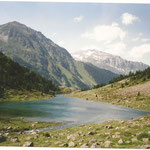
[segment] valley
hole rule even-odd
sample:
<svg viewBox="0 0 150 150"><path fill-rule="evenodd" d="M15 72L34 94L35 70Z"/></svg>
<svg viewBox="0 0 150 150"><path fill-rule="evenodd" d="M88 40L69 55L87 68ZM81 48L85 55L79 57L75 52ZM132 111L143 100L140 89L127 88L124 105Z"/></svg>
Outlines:
<svg viewBox="0 0 150 150"><path fill-rule="evenodd" d="M49 147L69 147L92 148L150 148L150 114L150 67L144 63L128 61L118 56L113 55L95 50L89 50L76 54L71 54L64 48L58 45L46 37L40 32L18 22L15 21L0 25L0 146Z"/></svg>

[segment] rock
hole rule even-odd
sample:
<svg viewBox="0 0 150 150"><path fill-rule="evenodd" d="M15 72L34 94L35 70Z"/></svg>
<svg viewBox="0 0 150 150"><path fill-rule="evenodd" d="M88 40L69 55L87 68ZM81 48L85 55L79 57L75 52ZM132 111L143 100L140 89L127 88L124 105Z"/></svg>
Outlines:
<svg viewBox="0 0 150 150"><path fill-rule="evenodd" d="M128 144L132 142L129 141L124 142Z"/></svg>
<svg viewBox="0 0 150 150"><path fill-rule="evenodd" d="M118 144L123 144L124 142L121 138L118 142Z"/></svg>
<svg viewBox="0 0 150 150"><path fill-rule="evenodd" d="M143 143L144 142L148 142L149 140L149 138L142 138Z"/></svg>
<svg viewBox="0 0 150 150"><path fill-rule="evenodd" d="M53 144L57 145L62 144L60 143L62 142L58 141Z"/></svg>
<svg viewBox="0 0 150 150"><path fill-rule="evenodd" d="M8 129L6 130L12 130L12 127L10 126L6 128Z"/></svg>
<svg viewBox="0 0 150 150"><path fill-rule="evenodd" d="M35 138L33 139L38 139L39 136L37 135L33 137Z"/></svg>
<svg viewBox="0 0 150 150"><path fill-rule="evenodd" d="M112 135L112 138L120 138L122 136L118 135Z"/></svg>
<svg viewBox="0 0 150 150"><path fill-rule="evenodd" d="M6 141L6 137L5 137L1 135L0 136L0 143Z"/></svg>
<svg viewBox="0 0 150 150"><path fill-rule="evenodd" d="M143 149L150 149L150 145L143 145L141 146L141 145L134 148Z"/></svg>
<svg viewBox="0 0 150 150"><path fill-rule="evenodd" d="M33 147L34 145L34 143L32 142L25 142L23 146L24 147Z"/></svg>
<svg viewBox="0 0 150 150"><path fill-rule="evenodd" d="M111 147L112 146L112 142L110 141L105 141L104 146L107 147Z"/></svg>
<svg viewBox="0 0 150 150"><path fill-rule="evenodd" d="M122 124L126 121L124 121L122 119L121 124Z"/></svg>
<svg viewBox="0 0 150 150"><path fill-rule="evenodd" d="M137 142L138 141L137 137L135 137L130 140L133 142Z"/></svg>
<svg viewBox="0 0 150 150"><path fill-rule="evenodd" d="M35 124L32 124L32 127L35 127Z"/></svg>
<svg viewBox="0 0 150 150"><path fill-rule="evenodd" d="M68 138L66 139L71 140L69 139L74 140L76 139L76 136L74 135L70 135L66 137Z"/></svg>
<svg viewBox="0 0 150 150"><path fill-rule="evenodd" d="M119 130L119 127L114 128L117 130Z"/></svg>
<svg viewBox="0 0 150 150"><path fill-rule="evenodd" d="M88 142L90 143L94 143L97 142L97 139L92 139Z"/></svg>
<svg viewBox="0 0 150 150"><path fill-rule="evenodd" d="M68 144L66 143L64 143L58 146L62 147L68 147Z"/></svg>
<svg viewBox="0 0 150 150"><path fill-rule="evenodd" d="M3 134L6 136L7 136L10 134L8 133Z"/></svg>
<svg viewBox="0 0 150 150"><path fill-rule="evenodd" d="M19 141L18 137L15 137L11 139L11 142L19 142Z"/></svg>
<svg viewBox="0 0 150 150"><path fill-rule="evenodd" d="M93 131L89 132L88 131L88 135L93 135L97 133L95 132L91 132Z"/></svg>
<svg viewBox="0 0 150 150"><path fill-rule="evenodd" d="M105 126L105 128L110 129L114 128L113 127L112 125L107 125L109 126Z"/></svg>
<svg viewBox="0 0 150 150"><path fill-rule="evenodd" d="M31 137L30 136L25 139L27 140L31 140Z"/></svg>
<svg viewBox="0 0 150 150"><path fill-rule="evenodd" d="M86 143L82 145L81 144L80 148L89 148L89 147L88 143Z"/></svg>
<svg viewBox="0 0 150 150"><path fill-rule="evenodd" d="M69 142L68 146L71 147L75 147L77 145L73 142Z"/></svg>
<svg viewBox="0 0 150 150"><path fill-rule="evenodd" d="M100 144L98 143L93 143L91 146L91 148L100 148Z"/></svg>

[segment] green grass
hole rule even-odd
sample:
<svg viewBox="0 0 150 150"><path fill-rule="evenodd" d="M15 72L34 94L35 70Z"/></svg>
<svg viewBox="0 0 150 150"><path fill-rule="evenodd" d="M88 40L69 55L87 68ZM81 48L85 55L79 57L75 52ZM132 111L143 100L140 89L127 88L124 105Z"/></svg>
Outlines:
<svg viewBox="0 0 150 150"><path fill-rule="evenodd" d="M26 90L6 90L4 94L3 98L0 98L0 101L18 101L33 100L38 100L50 98L54 97L54 95L48 94L43 93L39 91L35 91L35 90L30 92Z"/></svg>
<svg viewBox="0 0 150 150"><path fill-rule="evenodd" d="M150 111L150 86L147 87L145 91L141 91L144 86L149 83L150 83L150 81L144 82L140 83L142 82L136 83L138 84L132 83L126 84L127 81L125 80L122 81L107 85L103 87L91 90L85 91L80 91L74 92L68 95L68 96L73 97L77 97L89 100L112 103L112 104L119 105L132 108L140 109ZM123 88L122 86L123 84ZM140 89L139 87L140 85ZM137 90L138 89L140 90Z"/></svg>
<svg viewBox="0 0 150 150"><path fill-rule="evenodd" d="M17 132L10 131L9 134L9 138L7 137L6 141L0 143L0 146L22 146L26 141L30 141L33 142L35 147L63 147L71 142L74 142L74 147L81 147L83 144L88 143L88 148L89 146L90 148L93 143L97 143L101 146L99 147L105 148L105 141L109 140L110 141L112 142L111 148L134 148L138 146L146 145L150 144L150 141L146 142L143 142L143 138L149 138L150 136L150 123L149 125L150 119L150 115L148 115L134 120L130 120L122 122L120 121L107 121L103 123L96 124L92 124L75 127L65 129L61 130L53 130L42 132L37 133L36 135L32 134L20 134L19 136ZM8 126L16 127L17 126L21 126L21 128L30 127L31 130L32 128L31 123L23 123L23 124L19 121L13 121L9 124L5 124ZM20 142L12 142L10 139L14 137L18 137L19 141ZM46 126L46 124L47 123L39 123L39 127ZM121 144L117 143L121 138L124 142ZM3 131L2 129L4 128L4 124L0 125L0 130ZM116 133L120 136L116 138L113 137ZM111 124L112 128L113 129L109 129L105 126L110 126ZM94 134L89 136L89 132L94 132ZM132 141L133 138L137 138L137 141ZM51 124L47 124L49 127ZM30 136L30 139L26 138ZM70 139L67 137L71 137Z"/></svg>

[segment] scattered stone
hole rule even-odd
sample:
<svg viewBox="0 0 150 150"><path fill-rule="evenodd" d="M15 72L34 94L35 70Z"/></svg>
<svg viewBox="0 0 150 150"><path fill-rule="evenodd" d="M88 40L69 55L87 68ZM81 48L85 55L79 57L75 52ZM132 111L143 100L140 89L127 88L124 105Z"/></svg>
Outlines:
<svg viewBox="0 0 150 150"><path fill-rule="evenodd" d="M11 142L19 142L19 141L18 137L15 137L11 139Z"/></svg>
<svg viewBox="0 0 150 150"><path fill-rule="evenodd" d="M33 139L38 139L39 136L37 135L33 137L35 138Z"/></svg>
<svg viewBox="0 0 150 150"><path fill-rule="evenodd" d="M7 136L10 134L8 133L3 134L6 136Z"/></svg>
<svg viewBox="0 0 150 150"><path fill-rule="evenodd" d="M35 127L35 124L32 124L32 127Z"/></svg>
<svg viewBox="0 0 150 150"><path fill-rule="evenodd" d="M128 144L132 142L129 141L124 142Z"/></svg>
<svg viewBox="0 0 150 150"><path fill-rule="evenodd" d="M134 148L143 149L150 149L150 145L143 145L141 146L141 145Z"/></svg>
<svg viewBox="0 0 150 150"><path fill-rule="evenodd" d="M107 147L111 147L112 146L112 142L110 141L105 141L104 145L105 144L104 146Z"/></svg>
<svg viewBox="0 0 150 150"><path fill-rule="evenodd" d="M59 146L61 147L68 147L68 144L66 143L64 143Z"/></svg>
<svg viewBox="0 0 150 150"><path fill-rule="evenodd" d="M105 126L105 128L110 129L114 128L113 127L112 125L107 125L109 126Z"/></svg>
<svg viewBox="0 0 150 150"><path fill-rule="evenodd" d="M91 148L100 148L100 144L98 143L93 143L91 146Z"/></svg>
<svg viewBox="0 0 150 150"><path fill-rule="evenodd" d="M126 121L124 121L122 119L121 124L122 124Z"/></svg>
<svg viewBox="0 0 150 150"><path fill-rule="evenodd" d="M27 140L31 140L31 137L30 136L25 139Z"/></svg>
<svg viewBox="0 0 150 150"><path fill-rule="evenodd" d="M73 142L69 142L68 146L71 147L75 147L77 145Z"/></svg>
<svg viewBox="0 0 150 150"><path fill-rule="evenodd" d="M62 142L58 141L53 144L57 145L62 144L60 143Z"/></svg>
<svg viewBox="0 0 150 150"><path fill-rule="evenodd" d="M32 142L25 142L23 146L24 147L33 147L34 145L34 143Z"/></svg>
<svg viewBox="0 0 150 150"><path fill-rule="evenodd" d="M118 135L112 135L112 138L120 138L122 136Z"/></svg>
<svg viewBox="0 0 150 150"><path fill-rule="evenodd" d="M118 144L123 144L124 142L121 138L118 142Z"/></svg>
<svg viewBox="0 0 150 150"><path fill-rule="evenodd" d="M114 128L117 130L119 130L119 127Z"/></svg>
<svg viewBox="0 0 150 150"><path fill-rule="evenodd" d="M96 134L95 130L94 132L90 131L92 132L88 132L88 135L92 135Z"/></svg>
<svg viewBox="0 0 150 150"><path fill-rule="evenodd" d="M143 138L142 141L144 142L148 142L149 140L149 138Z"/></svg>
<svg viewBox="0 0 150 150"><path fill-rule="evenodd" d="M135 137L130 140L133 142L137 142L138 141L137 137Z"/></svg>
<svg viewBox="0 0 150 150"><path fill-rule="evenodd" d="M88 142L91 143L97 142L97 139L92 139Z"/></svg>
<svg viewBox="0 0 150 150"><path fill-rule="evenodd" d="M80 148L89 148L89 147L88 143L86 143L82 145L81 144Z"/></svg>
<svg viewBox="0 0 150 150"><path fill-rule="evenodd" d="M8 129L6 130L12 130L12 127L10 126L6 128Z"/></svg>

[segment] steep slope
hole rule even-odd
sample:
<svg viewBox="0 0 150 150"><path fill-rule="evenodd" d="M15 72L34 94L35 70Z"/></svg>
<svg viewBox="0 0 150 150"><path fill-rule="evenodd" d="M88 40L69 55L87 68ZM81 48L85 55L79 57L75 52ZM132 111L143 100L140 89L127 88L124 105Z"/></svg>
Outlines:
<svg viewBox="0 0 150 150"><path fill-rule="evenodd" d="M48 93L51 91L57 91L58 89L59 88L55 85L49 80L45 78L44 78L30 70L22 66L21 66L17 63L13 61L12 60L1 53L0 54L0 97L4 97L2 96L4 95L6 90L23 90L32 91L34 90L39 91L44 93Z"/></svg>
<svg viewBox="0 0 150 150"><path fill-rule="evenodd" d="M138 70L143 70L147 68L149 66L140 62L138 62L128 61L118 56L113 55L97 50L86 50L84 51L80 51L73 53L72 54L72 55L76 60L86 62L92 63L92 64L97 66L97 67L109 70L115 73L122 74L128 74L130 72L136 72Z"/></svg>
<svg viewBox="0 0 150 150"><path fill-rule="evenodd" d="M11 22L0 26L0 51L22 65L26 66L28 68L33 70L47 78L50 78L53 82L59 84L57 85L62 85L70 87L74 87L87 88L91 87L96 84L99 79L95 79L94 75L89 73L88 69L86 69L85 65L81 63L79 63L73 59L71 55L67 52L67 50L59 46L46 37L41 33L30 28L24 25L17 22ZM100 69L98 68L93 67L93 65L86 64L87 67L98 70ZM116 74L109 73L113 75L111 76L109 80L110 80L115 77L116 77ZM100 81L104 83L108 82L108 78L107 80L102 80ZM100 71L98 71L99 73L100 75ZM101 72L103 71L102 69ZM108 75L103 75L106 76Z"/></svg>

